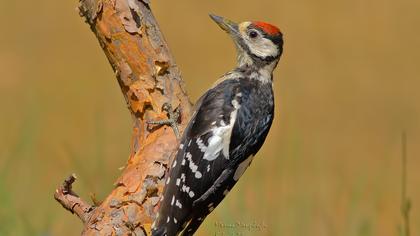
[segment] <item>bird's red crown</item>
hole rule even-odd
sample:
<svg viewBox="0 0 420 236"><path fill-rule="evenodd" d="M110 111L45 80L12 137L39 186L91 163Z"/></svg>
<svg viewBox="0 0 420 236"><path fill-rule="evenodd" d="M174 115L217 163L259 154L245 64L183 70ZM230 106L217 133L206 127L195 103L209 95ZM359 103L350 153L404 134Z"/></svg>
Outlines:
<svg viewBox="0 0 420 236"><path fill-rule="evenodd" d="M265 22L256 21L258 22L253 22L253 24L254 26L259 28L265 32L266 33L272 36L281 34L281 32L279 28L275 26Z"/></svg>

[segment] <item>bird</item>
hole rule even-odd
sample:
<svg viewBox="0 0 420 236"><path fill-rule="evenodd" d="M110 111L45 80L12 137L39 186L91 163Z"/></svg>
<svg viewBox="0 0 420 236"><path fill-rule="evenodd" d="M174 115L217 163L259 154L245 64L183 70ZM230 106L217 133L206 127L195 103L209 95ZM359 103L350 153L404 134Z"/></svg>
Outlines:
<svg viewBox="0 0 420 236"><path fill-rule="evenodd" d="M277 27L271 24L259 21L246 21L239 24L220 16L210 14L211 18L225 31L230 35L237 49L237 63L236 67L219 78L214 85L201 96L196 104L191 118L180 140L174 159L169 165L169 169L156 217L151 230L153 236L193 235L205 219L225 197L243 174L264 142L274 119L273 71L277 66L283 51L283 34Z"/></svg>

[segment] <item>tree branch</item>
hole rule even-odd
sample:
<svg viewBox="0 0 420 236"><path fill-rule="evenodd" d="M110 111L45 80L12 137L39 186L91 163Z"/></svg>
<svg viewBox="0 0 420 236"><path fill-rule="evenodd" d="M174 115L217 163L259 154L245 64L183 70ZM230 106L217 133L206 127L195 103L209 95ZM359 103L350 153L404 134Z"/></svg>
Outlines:
<svg viewBox="0 0 420 236"><path fill-rule="evenodd" d="M72 189L72 185L76 179L76 175L72 174L66 179L64 181L60 187L55 191L54 197L64 208L76 215L81 219L83 223L87 222L94 207L90 205L81 199Z"/></svg>
<svg viewBox="0 0 420 236"><path fill-rule="evenodd" d="M170 126L149 126L146 121L167 119L170 112L163 110L165 104L180 112L179 122L181 132L187 123L190 115L191 106L178 69L150 9L148 0L80 0L79 7L80 15L84 17L97 38L115 73L133 119L133 131L130 156L125 169L115 184L115 188L102 203L87 214L79 211L83 209L82 200L74 195L58 190L59 195L56 199L68 210L77 214L84 224L83 235L139 235L150 234L150 227L155 217L158 202L163 190L165 173L172 157L172 153L178 145L177 140ZM71 191L71 184L74 180L64 181Z"/></svg>

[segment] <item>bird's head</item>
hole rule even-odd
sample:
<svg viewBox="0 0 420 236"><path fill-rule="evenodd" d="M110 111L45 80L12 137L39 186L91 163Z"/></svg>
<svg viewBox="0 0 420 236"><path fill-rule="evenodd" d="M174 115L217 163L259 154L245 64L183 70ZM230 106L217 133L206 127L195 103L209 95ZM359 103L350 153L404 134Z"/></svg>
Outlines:
<svg viewBox="0 0 420 236"><path fill-rule="evenodd" d="M244 22L238 24L222 17L210 14L210 17L225 31L230 34L238 50L238 62L239 66L248 65L254 65L258 67L264 67L268 65L274 65L273 70L283 52L283 35L277 27L267 23L258 21Z"/></svg>

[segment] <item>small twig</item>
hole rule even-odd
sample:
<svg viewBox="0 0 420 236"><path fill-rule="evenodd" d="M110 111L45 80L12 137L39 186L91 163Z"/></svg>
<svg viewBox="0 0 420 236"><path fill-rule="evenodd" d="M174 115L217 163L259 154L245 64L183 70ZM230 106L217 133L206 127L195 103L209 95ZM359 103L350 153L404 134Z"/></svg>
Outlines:
<svg viewBox="0 0 420 236"><path fill-rule="evenodd" d="M83 223L86 223L88 220L94 207L90 205L81 199L72 189L72 185L77 178L75 174L73 174L66 178L60 187L55 191L54 198L66 209L76 215L81 219Z"/></svg>

